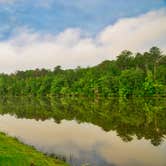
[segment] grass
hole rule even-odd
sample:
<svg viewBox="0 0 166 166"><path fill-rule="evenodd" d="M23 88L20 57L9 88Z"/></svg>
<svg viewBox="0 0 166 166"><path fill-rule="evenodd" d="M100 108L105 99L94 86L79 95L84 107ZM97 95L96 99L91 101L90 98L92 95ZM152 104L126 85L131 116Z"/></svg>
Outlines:
<svg viewBox="0 0 166 166"><path fill-rule="evenodd" d="M49 157L36 150L32 147L27 145L25 145L19 142L16 138L12 138L4 134L5 133L0 133L0 166L67 166L67 164L57 159Z"/></svg>

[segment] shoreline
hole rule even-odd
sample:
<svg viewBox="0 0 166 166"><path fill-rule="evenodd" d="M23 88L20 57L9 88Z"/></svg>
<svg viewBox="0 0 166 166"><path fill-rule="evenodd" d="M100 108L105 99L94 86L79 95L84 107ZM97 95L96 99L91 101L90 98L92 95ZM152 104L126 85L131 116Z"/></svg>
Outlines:
<svg viewBox="0 0 166 166"><path fill-rule="evenodd" d="M0 132L0 163L5 166L5 165L12 166L69 166L65 162L55 158L48 156L37 150L33 147L25 144L21 142L16 138L14 138L2 132Z"/></svg>

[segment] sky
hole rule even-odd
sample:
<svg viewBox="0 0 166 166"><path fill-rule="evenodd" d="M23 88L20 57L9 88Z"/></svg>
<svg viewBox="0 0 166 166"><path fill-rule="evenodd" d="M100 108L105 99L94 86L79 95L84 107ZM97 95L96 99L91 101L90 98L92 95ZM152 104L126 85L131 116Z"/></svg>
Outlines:
<svg viewBox="0 0 166 166"><path fill-rule="evenodd" d="M157 46L166 54L166 0L82 0L4 0L0 0L0 72L9 73L19 70L23 70L39 68L47 68L51 69L60 64L64 68L74 68L78 66L86 67L95 65L107 59L111 60L116 58L122 50L128 49L134 52L143 52L148 50L153 46Z"/></svg>

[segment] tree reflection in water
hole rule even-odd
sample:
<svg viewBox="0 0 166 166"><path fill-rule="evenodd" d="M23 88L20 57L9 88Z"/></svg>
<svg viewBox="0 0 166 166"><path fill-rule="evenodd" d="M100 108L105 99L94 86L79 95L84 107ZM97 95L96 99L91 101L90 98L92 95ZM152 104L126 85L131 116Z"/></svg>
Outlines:
<svg viewBox="0 0 166 166"><path fill-rule="evenodd" d="M60 123L62 119L71 120L75 119L79 123L87 122L102 127L106 131L112 130L117 132L118 136L120 136L123 141L127 142L132 140L135 135L138 140L144 138L151 141L154 146L157 146L161 144L163 139L166 134L166 103L164 98L133 98L129 99L115 98L111 98L107 99L103 98L97 99L83 98L60 98L54 97L50 98L46 97L41 98L33 97L1 97L0 102L0 114L8 114L15 115L19 118L23 118L40 120L44 120L52 118L54 119L56 123Z"/></svg>

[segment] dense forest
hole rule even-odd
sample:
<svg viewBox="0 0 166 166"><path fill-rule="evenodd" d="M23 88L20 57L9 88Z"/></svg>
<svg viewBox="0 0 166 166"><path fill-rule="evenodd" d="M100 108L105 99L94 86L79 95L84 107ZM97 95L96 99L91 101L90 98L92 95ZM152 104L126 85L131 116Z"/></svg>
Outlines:
<svg viewBox="0 0 166 166"><path fill-rule="evenodd" d="M55 70L39 69L23 71L17 71L16 73L8 74L0 74L0 95L11 95L15 96L26 95L31 95L36 96L41 95L54 96L58 95L65 96L95 96L97 97L104 96L102 97L117 96L127 97L132 96L166 96L166 55L164 55L160 49L156 47L152 47L148 52L140 53L133 53L127 50L122 51L116 60L107 60L98 65L91 67L84 68L78 67L75 69L69 69L63 70L61 66L57 66L53 69Z"/></svg>

